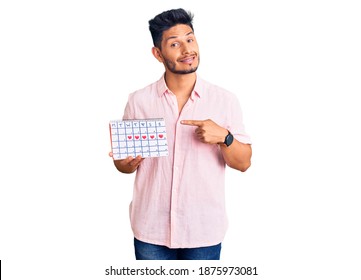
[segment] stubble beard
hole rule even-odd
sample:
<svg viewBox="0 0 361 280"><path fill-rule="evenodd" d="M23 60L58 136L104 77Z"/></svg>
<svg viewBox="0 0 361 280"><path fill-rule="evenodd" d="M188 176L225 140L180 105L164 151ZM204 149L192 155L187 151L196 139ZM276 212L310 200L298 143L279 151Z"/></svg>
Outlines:
<svg viewBox="0 0 361 280"><path fill-rule="evenodd" d="M191 67L190 69L184 70L177 70L176 68L176 64L173 62L167 59L165 59L165 63L166 67L170 72L174 74L178 74L183 75L193 73L197 71L199 63L199 55L198 57L198 65L195 67Z"/></svg>

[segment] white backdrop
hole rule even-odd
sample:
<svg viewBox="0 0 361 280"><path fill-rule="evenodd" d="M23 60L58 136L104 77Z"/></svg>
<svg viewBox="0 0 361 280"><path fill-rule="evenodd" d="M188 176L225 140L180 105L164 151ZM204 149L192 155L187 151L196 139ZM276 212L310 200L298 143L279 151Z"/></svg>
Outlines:
<svg viewBox="0 0 361 280"><path fill-rule="evenodd" d="M361 69L360 10L355 1L229 1L127 1L43 1L0 1L0 128L1 132L0 255L3 279L109 279L104 273L105 268L126 266L143 267L148 263L135 263L127 208L131 199L133 176L118 173L108 155L110 148L108 121L122 116L128 94L158 79L163 74L163 67L151 54L152 44L147 21L160 12L173 8L182 7L195 13L194 25L202 59L198 73L205 79L237 94L242 106L246 128L253 141L253 165L246 173L227 170L227 204L230 226L223 244L222 261L212 265L257 267L259 276L254 279L361 279L360 206L360 118L359 102Z"/></svg>

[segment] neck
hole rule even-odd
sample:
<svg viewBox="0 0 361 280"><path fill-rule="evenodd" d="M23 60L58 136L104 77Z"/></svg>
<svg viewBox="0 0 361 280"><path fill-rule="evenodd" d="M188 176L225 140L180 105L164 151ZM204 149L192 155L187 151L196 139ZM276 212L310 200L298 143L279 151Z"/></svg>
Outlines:
<svg viewBox="0 0 361 280"><path fill-rule="evenodd" d="M196 80L196 73L184 74L175 74L168 71L166 71L165 76L165 81L167 85L168 88L177 96L190 96L191 93L194 87Z"/></svg>

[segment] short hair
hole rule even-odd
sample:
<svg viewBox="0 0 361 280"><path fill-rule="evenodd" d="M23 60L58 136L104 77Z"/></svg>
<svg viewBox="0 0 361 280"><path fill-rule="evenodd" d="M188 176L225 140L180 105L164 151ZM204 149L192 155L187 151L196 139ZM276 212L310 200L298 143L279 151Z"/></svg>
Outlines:
<svg viewBox="0 0 361 280"><path fill-rule="evenodd" d="M180 8L178 9L174 9L163 12L159 14L149 21L149 28L152 38L154 46L161 48L161 44L163 32L178 24L183 24L187 25L191 27L192 31L194 31L192 23L193 19L193 14L184 10Z"/></svg>

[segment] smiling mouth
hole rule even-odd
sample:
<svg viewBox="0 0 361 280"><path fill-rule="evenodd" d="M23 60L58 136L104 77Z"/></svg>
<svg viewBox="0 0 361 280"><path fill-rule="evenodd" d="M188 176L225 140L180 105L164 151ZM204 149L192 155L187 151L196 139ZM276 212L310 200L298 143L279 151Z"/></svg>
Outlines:
<svg viewBox="0 0 361 280"><path fill-rule="evenodd" d="M188 65L192 64L196 57L195 54L194 56L190 56L180 59L179 61L186 64L190 64Z"/></svg>

